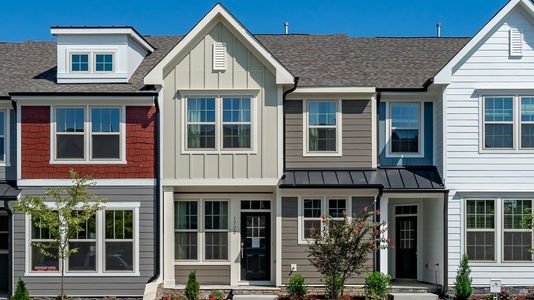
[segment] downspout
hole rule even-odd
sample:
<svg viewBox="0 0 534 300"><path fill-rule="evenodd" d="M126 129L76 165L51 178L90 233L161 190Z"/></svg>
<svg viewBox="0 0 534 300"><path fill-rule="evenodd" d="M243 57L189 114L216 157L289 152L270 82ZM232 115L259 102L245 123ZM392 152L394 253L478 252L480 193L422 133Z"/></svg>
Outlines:
<svg viewBox="0 0 534 300"><path fill-rule="evenodd" d="M153 228L154 240L154 272L153 276L149 279L147 283L153 282L159 278L160 274L160 232L159 228L160 224L160 199L161 191L160 184L161 180L160 171L160 142L160 115L158 95L154 95L154 102L156 111L155 116L155 135L154 133L155 141L155 155L155 165L154 169L155 175L155 193L153 214L154 216Z"/></svg>
<svg viewBox="0 0 534 300"><path fill-rule="evenodd" d="M9 200L4 200L4 208L8 215L8 292L8 296L13 294L14 280L14 276L13 270L14 266L13 261L13 226L14 220L13 212L9 206Z"/></svg>
<svg viewBox="0 0 534 300"><path fill-rule="evenodd" d="M381 92L377 92L376 99L376 126L375 131L376 129L376 143L377 143L376 147L377 165L377 169L380 165L380 151L379 147L380 135L379 137L380 131L380 103L382 94Z"/></svg>
<svg viewBox="0 0 534 300"><path fill-rule="evenodd" d="M443 260L443 288L444 294L447 294L448 286L448 206L449 190L446 190L443 195L444 201L443 221L444 231L444 237L443 241L444 245Z"/></svg>
<svg viewBox="0 0 534 300"><path fill-rule="evenodd" d="M374 265L374 271L380 271L380 251L386 251L380 249L380 245L378 241L376 244L376 249L379 251L375 251L374 256L375 256ZM383 187L378 188L378 193L376 197L375 206L375 212L381 209L380 205L380 201L382 197L383 193ZM379 215L375 215L375 222L380 222L380 217Z"/></svg>
<svg viewBox="0 0 534 300"><path fill-rule="evenodd" d="M286 168L286 123L285 110L283 106L283 126L282 130L283 140L282 145L283 143L283 172L285 172ZM282 101L283 101L282 105L285 106L286 99L286 95L296 90L299 81L299 77L295 77L294 79L294 83L293 87L283 93L283 97Z"/></svg>

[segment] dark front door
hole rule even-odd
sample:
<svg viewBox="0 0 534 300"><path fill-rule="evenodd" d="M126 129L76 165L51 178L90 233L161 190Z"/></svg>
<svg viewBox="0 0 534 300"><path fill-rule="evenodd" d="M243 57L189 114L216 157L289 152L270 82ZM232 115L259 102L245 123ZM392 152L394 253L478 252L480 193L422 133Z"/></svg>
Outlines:
<svg viewBox="0 0 534 300"><path fill-rule="evenodd" d="M253 281L262 280L270 280L270 212L241 212L241 280Z"/></svg>
<svg viewBox="0 0 534 300"><path fill-rule="evenodd" d="M409 278L416 279L417 275L417 216L396 216L396 278Z"/></svg>
<svg viewBox="0 0 534 300"><path fill-rule="evenodd" d="M0 273L0 296L6 295L8 291L9 287L9 278L10 274L9 257L9 216L4 211L0 211Z"/></svg>

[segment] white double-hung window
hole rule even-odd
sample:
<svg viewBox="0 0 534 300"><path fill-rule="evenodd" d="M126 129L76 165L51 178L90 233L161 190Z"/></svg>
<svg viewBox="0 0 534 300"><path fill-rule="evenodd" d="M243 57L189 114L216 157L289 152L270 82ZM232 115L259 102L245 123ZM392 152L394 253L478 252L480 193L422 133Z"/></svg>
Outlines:
<svg viewBox="0 0 534 300"><path fill-rule="evenodd" d="M191 96L186 98L184 108L185 113L184 144L183 151L235 151L239 152L248 151L254 151L254 121L253 106L254 98L247 96L211 96L195 97Z"/></svg>
<svg viewBox="0 0 534 300"><path fill-rule="evenodd" d="M322 221L323 216L328 216L335 222L343 222L346 217L350 217L352 207L351 202L348 197L331 196L333 197L303 197L299 199L299 218L298 216L299 228L298 232L299 238L299 243L308 243L316 235L321 233L324 229L325 225Z"/></svg>
<svg viewBox="0 0 534 300"><path fill-rule="evenodd" d="M303 102L305 107L304 116L304 156L320 156L331 155L336 156L341 155L341 100L308 100Z"/></svg>
<svg viewBox="0 0 534 300"><path fill-rule="evenodd" d="M411 156L416 155L422 155L422 116L421 103L413 102L389 102L389 120L388 153L390 156L401 155L407 155Z"/></svg>
<svg viewBox="0 0 534 300"><path fill-rule="evenodd" d="M53 107L53 131L52 140L53 150L51 154L51 159L53 163L66 163L79 162L88 163L92 162L111 163L117 162L121 164L125 162L126 143L125 138L124 107L90 106L74 106L70 107Z"/></svg>

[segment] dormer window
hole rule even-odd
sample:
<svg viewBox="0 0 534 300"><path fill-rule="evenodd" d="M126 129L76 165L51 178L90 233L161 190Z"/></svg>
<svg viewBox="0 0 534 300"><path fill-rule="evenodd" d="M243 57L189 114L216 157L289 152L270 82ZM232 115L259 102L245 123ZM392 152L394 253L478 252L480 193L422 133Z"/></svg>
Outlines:
<svg viewBox="0 0 534 300"><path fill-rule="evenodd" d="M87 54L71 54L71 71L74 72L88 72L89 70L89 55Z"/></svg>
<svg viewBox="0 0 534 300"><path fill-rule="evenodd" d="M95 57L95 71L98 72L113 72L113 54L96 54Z"/></svg>

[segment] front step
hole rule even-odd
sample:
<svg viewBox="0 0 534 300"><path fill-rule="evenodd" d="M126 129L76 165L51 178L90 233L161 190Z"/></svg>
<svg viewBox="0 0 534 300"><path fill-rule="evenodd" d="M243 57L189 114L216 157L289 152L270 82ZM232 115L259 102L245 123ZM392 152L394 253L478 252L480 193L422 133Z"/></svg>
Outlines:
<svg viewBox="0 0 534 300"><path fill-rule="evenodd" d="M439 299L438 295L430 293L390 293L389 295L389 299L402 300L439 300Z"/></svg>

